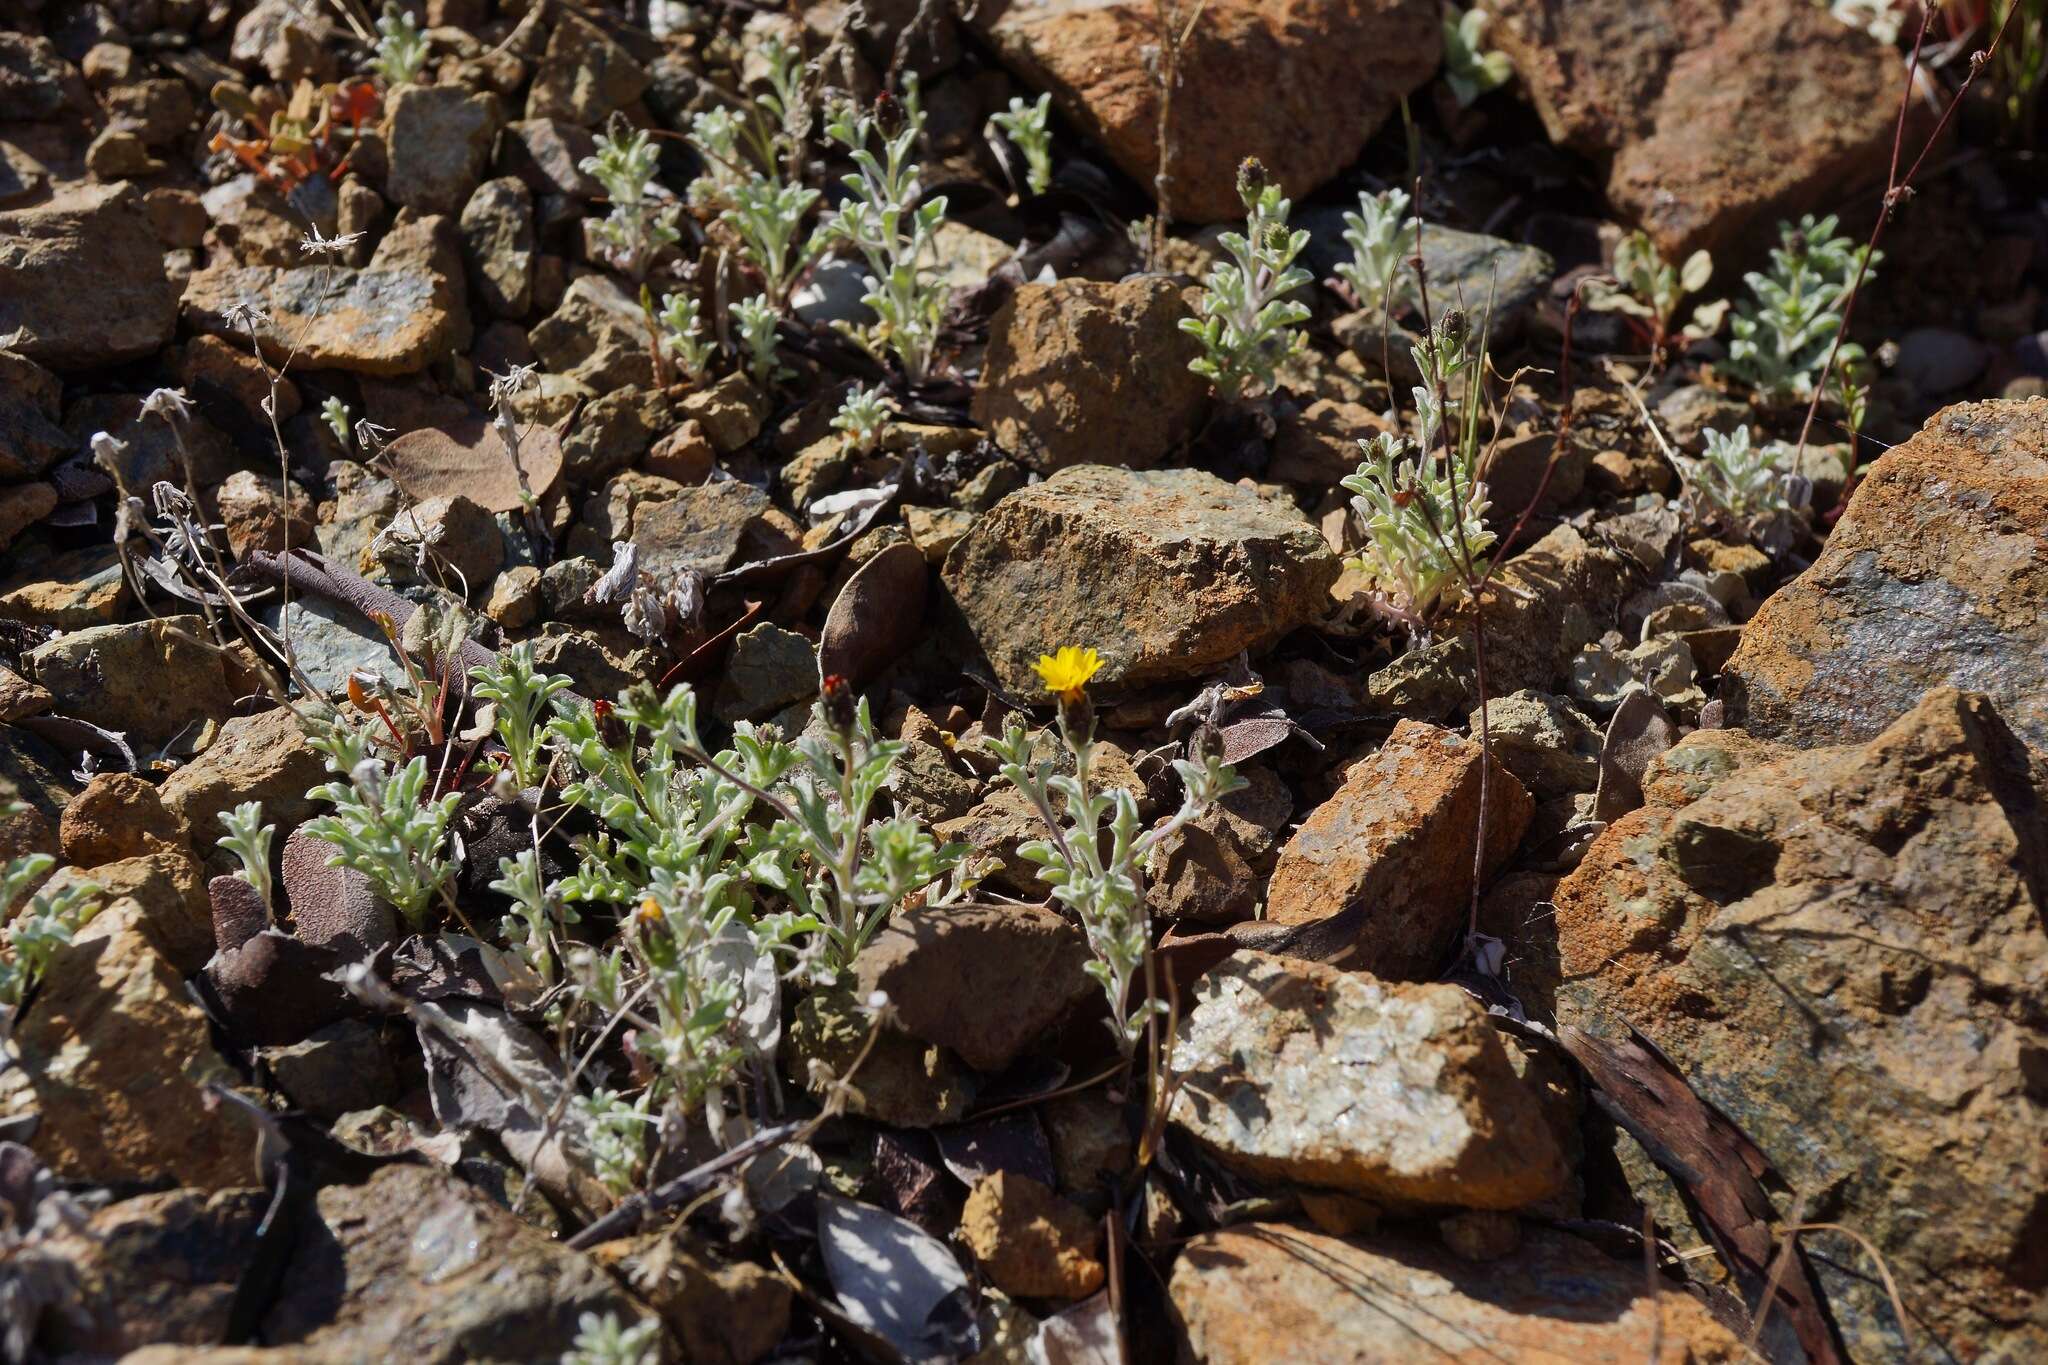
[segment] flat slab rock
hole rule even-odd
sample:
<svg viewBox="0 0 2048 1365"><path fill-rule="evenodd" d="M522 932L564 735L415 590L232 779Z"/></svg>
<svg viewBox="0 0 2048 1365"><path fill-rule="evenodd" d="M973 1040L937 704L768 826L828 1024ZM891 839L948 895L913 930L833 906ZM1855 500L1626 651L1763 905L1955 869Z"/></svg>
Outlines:
<svg viewBox="0 0 2048 1365"><path fill-rule="evenodd" d="M2048 1187L2048 1122L2037 1059L2048 1053L2048 765L2026 751L1983 697L1939 687L1869 743L1802 752L1730 731L1697 731L1653 762L1644 782L1649 804L1608 826L1553 895L1559 960L1556 1018L1598 1033L1623 1019L1649 1037L1707 1100L1726 1112L1774 1163L1791 1189L1827 1192L1829 1216L1872 1239L1913 1311L1914 1359L2048 1359L2037 1258ZM1885 1292L1853 1241L1824 1232L1805 1241L1855 1360L1907 1359Z"/></svg>
<svg viewBox="0 0 2048 1365"><path fill-rule="evenodd" d="M1666 258L1675 260L1697 248L1716 250L1771 220L1839 201L1847 188L1866 177L1881 184L1894 132L1902 78L1898 51L1807 0L1735 0L1731 3L1643 3L1639 0L1492 0L1486 42L1507 54L1554 141L1609 160L1608 198L1651 234Z"/></svg>
<svg viewBox="0 0 2048 1365"><path fill-rule="evenodd" d="M1182 680L1201 676L1247 650L1257 653L1323 613L1340 566L1318 532L1300 513L1198 470L1141 471L1080 464L1003 498L947 556L941 579L1004 686L1020 693L1038 691L1034 660L1064 644L1092 645L1105 659L1102 684Z"/></svg>
<svg viewBox="0 0 2048 1365"><path fill-rule="evenodd" d="M1800 747L1870 739L1910 709L1928 687L1942 683L1985 693L2007 723L2037 748L2048 748L2048 398L1960 404L1937 413L1915 437L1883 454L1858 488L1816 563L1770 598L1747 626L1723 676L1727 723Z"/></svg>
<svg viewBox="0 0 2048 1365"><path fill-rule="evenodd" d="M273 364L290 358L300 366L390 377L418 373L455 346L467 343L468 324L459 251L434 240L445 220L429 218L392 229L379 244L370 264L360 269L324 264L295 267L215 265L194 274L187 283L181 304L186 322L195 328L247 347L250 337L237 309L251 304L265 315L255 324L258 343Z"/></svg>
<svg viewBox="0 0 2048 1365"><path fill-rule="evenodd" d="M1247 1224L1200 1236L1187 1245L1173 1268L1169 1291L1183 1337L1183 1357L1217 1365L1266 1365L1285 1342L1285 1358L1300 1365L1403 1365L1424 1360L1444 1365L1495 1365L1507 1361L1570 1365L1715 1365L1745 1358L1739 1342L1686 1293L1662 1292L1651 1302L1639 1263L1611 1259L1583 1240L1556 1231L1531 1232L1511 1257L1478 1265L1412 1239L1385 1236L1349 1241L1282 1224Z"/></svg>
<svg viewBox="0 0 2048 1365"><path fill-rule="evenodd" d="M1512 1209L1555 1195L1566 1179L1565 1161L1534 1093L1518 1075L1482 1007L1456 986L1394 984L1316 964L1241 949L1205 975L1177 1035L1171 1061L1182 1080L1170 1118L1226 1164L1253 1175L1349 1191L1379 1200L1488 1209Z"/></svg>
<svg viewBox="0 0 2048 1365"><path fill-rule="evenodd" d="M1349 166L1402 97L1431 79L1440 62L1442 40L1437 6L1417 0L1213 0L1189 28L1170 120L1173 218L1205 222L1242 219L1244 209L1235 189L1236 168L1245 157L1259 157L1288 195L1298 199ZM1137 183L1150 191L1158 171L1158 90L1155 19L1150 4L1093 0L1013 0L977 8L974 20L1005 65L1032 89L1050 90L1059 109Z"/></svg>

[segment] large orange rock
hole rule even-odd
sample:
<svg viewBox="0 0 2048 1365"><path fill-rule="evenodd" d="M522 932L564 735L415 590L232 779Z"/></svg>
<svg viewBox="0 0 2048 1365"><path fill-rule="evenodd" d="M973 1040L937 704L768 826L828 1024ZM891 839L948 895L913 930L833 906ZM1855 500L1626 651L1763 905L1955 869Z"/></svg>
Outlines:
<svg viewBox="0 0 2048 1365"><path fill-rule="evenodd" d="M1756 223L1835 203L1859 178L1883 183L1905 75L1897 51L1807 0L1718 0L1714 4L1632 0L1492 0L1486 41L1507 54L1553 140L1609 161L1608 198L1647 230L1672 260L1701 247L1717 251Z"/></svg>
<svg viewBox="0 0 2048 1365"><path fill-rule="evenodd" d="M1421 0L1211 0L1189 26L1170 112L1170 205L1174 218L1208 222L1242 219L1245 210L1235 188L1236 167L1245 157L1258 157L1290 198L1307 194L1348 166L1400 99L1435 75L1443 50L1438 6ZM1154 193L1159 164L1158 14L1150 0L1013 0L979 6L974 19L1005 65L1031 87L1052 91L1056 104L1144 189ZM1182 5L1183 25L1195 6Z"/></svg>
<svg viewBox="0 0 2048 1365"><path fill-rule="evenodd" d="M1723 674L1727 720L1760 735L1805 747L1869 739L1910 709L1928 687L1946 683L1990 696L2003 719L2037 748L2048 749L2048 398L1959 404L1936 414L1914 438L1884 454L1859 486L1817 562L1767 601L1748 625Z"/></svg>
<svg viewBox="0 0 2048 1365"><path fill-rule="evenodd" d="M1939 687L1868 743L1802 752L1728 731L1698 731L1653 762L1645 784L1648 804L1610 825L1556 892L1557 1020L1599 1032L1623 1020L1651 1038L1704 1097L1731 1117L1809 1203L1876 1244L1913 1313L1914 1359L2048 1359L2039 1232L2048 1213L2048 1110L2038 1059L2048 1054L2048 768L2015 738L1985 698ZM1805 1242L1855 1360L1908 1359L1884 1289L1859 1246L1839 1233L1814 1233ZM1541 1013L1540 991L1525 974L1525 999Z"/></svg>
<svg viewBox="0 0 2048 1365"><path fill-rule="evenodd" d="M1269 886L1267 918L1278 925L1324 920L1362 901L1367 907L1355 949L1340 964L1399 981L1434 977L1468 922L1480 800L1481 742L1419 721L1402 721L1379 750L1351 766L1340 789L1312 813L1283 848ZM1486 783L1489 815L1484 871L1491 876L1512 853L1533 816L1533 802L1518 780L1496 759Z"/></svg>

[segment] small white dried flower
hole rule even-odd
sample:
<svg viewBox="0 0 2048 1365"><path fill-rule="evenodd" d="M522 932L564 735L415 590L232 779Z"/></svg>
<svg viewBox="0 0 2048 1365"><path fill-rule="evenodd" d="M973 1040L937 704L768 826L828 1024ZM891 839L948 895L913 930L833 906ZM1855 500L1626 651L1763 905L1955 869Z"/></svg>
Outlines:
<svg viewBox="0 0 2048 1365"><path fill-rule="evenodd" d="M338 254L349 250L367 234L361 231L324 238L315 224L300 242L301 254Z"/></svg>

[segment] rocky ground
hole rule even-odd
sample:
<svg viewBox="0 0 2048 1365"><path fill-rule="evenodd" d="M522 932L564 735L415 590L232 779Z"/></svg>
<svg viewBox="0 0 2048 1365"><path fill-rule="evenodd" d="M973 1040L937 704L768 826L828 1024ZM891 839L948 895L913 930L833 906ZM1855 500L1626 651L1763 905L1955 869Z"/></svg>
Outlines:
<svg viewBox="0 0 2048 1365"><path fill-rule="evenodd" d="M0 1359L594 1361L2015 1361L2048 1358L2048 229L2034 154L2042 9L2024 2L1971 83L2005 6L1909 3L1493 0L1481 21L1426 0L588 5L542 0L17 0L0 19L0 874ZM1478 542L1426 593L1388 566L1359 463L1375 437L1435 468L1429 403L1455 410ZM1249 383L1210 371L1200 329L1245 223L1244 161L1291 200L1248 283L1297 301ZM1823 292L1782 373L1753 359L1773 250L1870 235L1893 202L1864 287ZM877 150L905 127L903 304L830 221L863 195L838 109ZM1415 195L1383 307L1352 263L1345 211L1389 188ZM801 247L781 274L740 205L772 182ZM1047 160L989 122L1050 94ZM1740 498L1718 462L1738 426L1769 454ZM1464 336L1484 373L1454 393L1432 351ZM1379 520L1431 496L1411 472ZM642 176L606 161L641 129Z"/></svg>

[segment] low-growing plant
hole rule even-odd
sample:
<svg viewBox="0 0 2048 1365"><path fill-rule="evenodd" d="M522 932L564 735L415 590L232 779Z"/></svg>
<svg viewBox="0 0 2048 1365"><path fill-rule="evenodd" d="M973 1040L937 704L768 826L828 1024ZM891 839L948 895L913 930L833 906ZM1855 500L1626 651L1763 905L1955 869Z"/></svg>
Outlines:
<svg viewBox="0 0 2048 1365"><path fill-rule="evenodd" d="M793 373L780 363L777 354L777 337L778 313L765 297L753 297L733 304L730 311L739 339L746 371L757 387L765 393L779 380Z"/></svg>
<svg viewBox="0 0 2048 1365"><path fill-rule="evenodd" d="M0 1006L11 1008L18 1006L41 977L58 950L72 942L76 932L98 912L99 887L89 883L71 883L54 892L36 891L6 925L4 936L5 951L0 953ZM0 914L49 874L56 862L48 854L27 854L0 865Z"/></svg>
<svg viewBox="0 0 2048 1365"><path fill-rule="evenodd" d="M1277 368L1306 340L1297 327L1311 315L1308 306L1287 296L1311 280L1309 272L1293 263L1310 239L1308 231L1287 228L1290 205L1256 159L1248 159L1238 168L1237 189L1248 215L1244 233L1223 233L1218 241L1232 259L1212 266L1196 308L1200 317L1181 319L1180 328L1200 340L1205 353L1190 363L1190 369L1208 378L1226 398L1234 399L1254 388L1271 388Z"/></svg>
<svg viewBox="0 0 2048 1365"><path fill-rule="evenodd" d="M558 956L553 943L558 926L580 922L580 916L574 908L560 902L553 888L544 884L537 854L529 848L512 857L499 859L499 877L489 886L513 902L513 912L502 919L499 931L514 945L523 959L542 981L551 983L557 979Z"/></svg>
<svg viewBox="0 0 2048 1365"><path fill-rule="evenodd" d="M586 1312L578 1319L578 1332L570 1351L562 1357L561 1365L651 1365L659 1359L659 1320L650 1318L626 1327L613 1313L598 1314Z"/></svg>
<svg viewBox="0 0 2048 1365"><path fill-rule="evenodd" d="M217 845L236 855L241 865L238 876L256 890L266 910L274 910L271 856L275 832L274 827L263 822L261 801L247 801L219 814L218 819L228 833L216 841Z"/></svg>
<svg viewBox="0 0 2048 1365"><path fill-rule="evenodd" d="M614 266L635 283L644 279L656 253L680 240L677 204L657 193L655 177L660 156L648 132L616 123L598 138L595 153L580 160L578 168L598 181L610 204L609 212L593 231Z"/></svg>
<svg viewBox="0 0 2048 1365"><path fill-rule="evenodd" d="M746 256L760 275L768 298L780 305L795 279L814 255L816 243L798 240L808 211L820 196L818 191L801 185L785 183L773 175L755 173L745 178L725 192L729 203L719 216L738 235Z"/></svg>
<svg viewBox="0 0 2048 1365"><path fill-rule="evenodd" d="M353 415L348 405L339 397L331 396L324 401L321 410L321 421L332 431L345 453L353 448L352 430Z"/></svg>
<svg viewBox="0 0 2048 1365"><path fill-rule="evenodd" d="M840 104L826 123L827 136L847 149L857 169L842 180L852 194L819 230L825 242L844 242L859 251L870 270L863 302L877 317L875 327L855 335L873 354L893 353L911 384L923 382L932 368L946 296L944 285L925 265L947 204L943 196L923 197L920 183L921 165L912 159L926 123L913 82L900 100L885 96L878 106L882 115L857 112L850 102ZM879 139L882 154L878 157L869 145Z"/></svg>
<svg viewBox="0 0 2048 1365"><path fill-rule="evenodd" d="M1771 269L1744 276L1754 298L1736 304L1723 374L1752 388L1764 402L1774 404L1810 399L1842 325L1845 302L1869 249L1835 234L1838 218L1806 216L1797 224L1780 224L1781 245L1771 251ZM1836 355L1837 365L1854 366L1864 359L1862 348L1845 340ZM1882 258L1881 253L1869 257L1868 268L1862 271L1866 285Z"/></svg>
<svg viewBox="0 0 2048 1365"><path fill-rule="evenodd" d="M842 433L848 443L856 453L870 453L878 446L883 429L892 413L884 400L882 387L878 385L867 389L855 386L846 393L839 409L830 422L831 428Z"/></svg>
<svg viewBox="0 0 2048 1365"><path fill-rule="evenodd" d="M1049 123L1051 96L1047 92L1029 104L1020 97L1012 97L1007 111L997 111L988 119L988 135L992 143L998 131L1006 136L1024 160L1026 169L1026 186L1032 195L1042 195L1050 189L1052 176L1051 135Z"/></svg>
<svg viewBox="0 0 2048 1365"><path fill-rule="evenodd" d="M1698 460L1680 460L1685 475L1687 496L1697 516L1718 514L1737 529L1747 530L1766 517L1793 510L1788 491L1793 449L1782 441L1753 442L1749 427L1745 423L1726 435L1710 428L1702 432L1703 452Z"/></svg>
<svg viewBox="0 0 2048 1365"><path fill-rule="evenodd" d="M1672 325L1685 298L1705 287L1714 271L1711 256L1704 249L1695 251L1678 267L1664 260L1646 231L1635 230L1618 245L1613 261L1616 284L1591 284L1584 293L1586 306L1599 311L1617 312L1632 320L1631 325L1643 332L1651 352L1660 351L1673 334ZM1696 308L1692 320L1675 334L1688 342L1717 333L1729 306L1723 299Z"/></svg>
<svg viewBox="0 0 2048 1365"><path fill-rule="evenodd" d="M1072 773L1055 773L1052 760L1033 758L1033 733L1013 714L1001 739L991 742L1003 777L1031 801L1051 836L1020 845L1019 855L1039 865L1054 898L1073 912L1081 924L1092 959L1084 969L1104 989L1118 1046L1130 1058L1151 1019L1167 1009L1151 981L1134 1003L1131 991L1151 952L1150 921L1144 903L1143 878L1152 856L1164 841L1246 782L1205 745L1197 760L1175 759L1173 765L1183 783L1183 804L1173 816L1150 829L1142 829L1136 797L1124 788L1095 786L1098 747L1086 685L1103 664L1096 650L1067 646L1038 660L1036 672L1057 703L1057 734L1073 764Z"/></svg>
<svg viewBox="0 0 2048 1365"><path fill-rule="evenodd" d="M1388 309L1395 278L1412 244L1413 220L1409 214L1410 194L1396 187L1377 193L1360 192L1358 212L1345 212L1346 229L1342 238L1352 250L1352 260L1338 264L1334 272L1350 286L1361 308Z"/></svg>
<svg viewBox="0 0 2048 1365"><path fill-rule="evenodd" d="M374 25L378 35L374 55L368 63L369 70L392 88L416 81L427 60L429 42L411 13L401 11L395 4L387 3Z"/></svg>
<svg viewBox="0 0 2048 1365"><path fill-rule="evenodd" d="M328 767L343 779L313 788L307 796L332 804L334 812L305 822L305 830L337 847L329 866L345 866L366 874L380 896L416 928L423 927L428 907L456 869L445 848L448 827L461 796L456 792L428 800L428 764L420 754L394 769L372 752L366 736L342 719L316 723L308 741L327 756Z"/></svg>
<svg viewBox="0 0 2048 1365"><path fill-rule="evenodd" d="M474 694L494 704L494 732L506 751L508 770L521 790L539 786L544 772L539 760L542 726L553 698L572 687L572 679L564 675L549 674L536 667L533 643L525 641L505 648L491 665L471 668Z"/></svg>
<svg viewBox="0 0 2048 1365"><path fill-rule="evenodd" d="M1461 12L1453 6L1447 6L1442 19L1444 59L1444 78L1460 107L1468 107L1484 95L1506 84L1513 75L1511 63L1503 52L1483 48L1483 36L1491 16L1478 7Z"/></svg>
<svg viewBox="0 0 2048 1365"><path fill-rule="evenodd" d="M1477 477L1480 449L1478 422L1485 354L1474 355L1462 315L1453 310L1410 353L1425 382L1414 388L1419 439L1413 443L1390 431L1360 443L1365 459L1341 485L1355 495L1351 504L1367 535L1367 553L1348 562L1368 577L1395 614L1416 628L1425 622L1442 599L1445 589L1478 572L1495 538L1484 522L1489 505L1484 483Z"/></svg>
<svg viewBox="0 0 2048 1365"><path fill-rule="evenodd" d="M694 294L664 294L658 316L660 345L669 358L673 360L685 377L694 382L702 382L718 352L715 343L704 335L700 304Z"/></svg>

